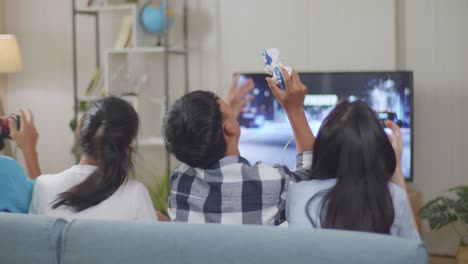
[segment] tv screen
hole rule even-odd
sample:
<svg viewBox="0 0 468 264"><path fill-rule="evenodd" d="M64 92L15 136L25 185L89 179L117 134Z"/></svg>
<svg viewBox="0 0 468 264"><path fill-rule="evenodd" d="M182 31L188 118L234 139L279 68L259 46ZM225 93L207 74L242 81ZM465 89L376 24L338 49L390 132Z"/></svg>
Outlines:
<svg viewBox="0 0 468 264"><path fill-rule="evenodd" d="M312 131L316 135L324 119L337 103L342 100L364 100L375 110L382 119L390 117L401 126L404 144L402 159L402 169L406 180L412 180L412 124L413 120L412 97L412 72L337 72L335 73L299 73L301 80L308 88L308 93L304 101L304 109ZM284 110L271 92L265 79L268 75L256 73L252 74L241 74L239 84L252 77L255 86L254 93L255 97L243 110L238 119L242 132L239 144L241 155L253 163L260 161L271 165L278 164L285 165L292 169L295 167L296 152L294 139L286 148L287 143L293 138L293 133ZM387 133L391 133L387 127Z"/></svg>

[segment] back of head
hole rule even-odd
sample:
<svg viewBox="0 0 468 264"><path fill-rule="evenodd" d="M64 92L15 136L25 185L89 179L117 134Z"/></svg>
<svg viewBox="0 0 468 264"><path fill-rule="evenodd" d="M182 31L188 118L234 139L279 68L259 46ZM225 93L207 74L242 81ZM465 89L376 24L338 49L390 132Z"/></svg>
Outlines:
<svg viewBox="0 0 468 264"><path fill-rule="evenodd" d="M311 172L314 179L327 179L336 178L337 184L330 189L311 198L308 204L315 198L323 196L320 213L321 225L325 228L332 228L383 233L389 233L394 217L394 210L390 192L388 188L388 184L395 170L396 164L396 157L391 144L380 122L375 113L365 102L359 101L352 102L344 101L337 105L324 121L315 141L313 163ZM307 214L311 213L306 208Z"/></svg>
<svg viewBox="0 0 468 264"><path fill-rule="evenodd" d="M57 199L53 202L53 209L62 206L67 206L72 208L76 211L81 211L98 204L109 197L128 179L129 173L133 168L132 156L133 152L131 145L137 136L139 123L138 116L134 108L128 102L116 97L109 97L97 100L85 114L82 118L79 137L82 151L98 163L98 169L81 183L58 195Z"/></svg>
<svg viewBox="0 0 468 264"><path fill-rule="evenodd" d="M219 98L213 93L206 91L194 91L183 96L174 103L166 114L163 126L163 134L168 151L174 154L177 159L193 167L207 168L219 160L224 157L227 148L222 126L223 122L223 117L220 109Z"/></svg>

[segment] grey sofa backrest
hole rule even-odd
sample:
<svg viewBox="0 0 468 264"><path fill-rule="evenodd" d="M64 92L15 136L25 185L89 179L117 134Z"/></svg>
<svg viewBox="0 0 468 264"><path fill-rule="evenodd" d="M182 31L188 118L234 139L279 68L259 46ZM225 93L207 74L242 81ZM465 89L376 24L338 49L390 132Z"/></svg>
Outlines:
<svg viewBox="0 0 468 264"><path fill-rule="evenodd" d="M294 229L252 226L218 225L210 224L203 225L168 223L138 222L118 222L83 220L71 222L65 229L62 240L61 255L61 263L66 264L100 263L125 264L129 263L142 264L196 263L211 264L236 263L269 264L286 264L357 263L361 264L370 263L427 263L427 254L423 245L419 242L381 235L329 230Z"/></svg>
<svg viewBox="0 0 468 264"><path fill-rule="evenodd" d="M27 264L31 263L38 264L58 264L59 252L59 248L61 244L61 237L62 231L66 224L65 220L55 218L29 215L10 214L6 213L0 213L0 263L4 263L13 264L18 263Z"/></svg>

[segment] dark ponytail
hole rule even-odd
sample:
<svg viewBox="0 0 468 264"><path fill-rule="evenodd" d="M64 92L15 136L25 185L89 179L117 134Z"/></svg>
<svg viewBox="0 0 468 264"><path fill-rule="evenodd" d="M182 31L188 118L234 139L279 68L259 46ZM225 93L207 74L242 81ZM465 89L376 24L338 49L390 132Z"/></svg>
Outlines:
<svg viewBox="0 0 468 264"><path fill-rule="evenodd" d="M315 141L313 163L311 171L312 178L319 179L329 179L336 178L336 185L330 189L319 193L314 196L307 202L305 210L307 215L314 226L317 226L310 214L310 205L315 199L322 198L319 207L318 217L322 228L329 228L372 232L389 234L394 218L394 208L388 184L396 168L396 159L394 151L388 138L374 111L365 102L359 101L351 102L345 101L337 105L324 121Z"/></svg>
<svg viewBox="0 0 468 264"><path fill-rule="evenodd" d="M139 122L137 113L131 105L124 100L114 97L108 97L99 100L87 111L82 120L82 126L80 130L80 144L84 153L93 158L98 164L97 170L80 183L66 191L58 195L52 206L53 209L63 206L71 207L76 213L98 204L110 197L128 178L130 173L133 169L132 155L133 151L131 145L137 135Z"/></svg>

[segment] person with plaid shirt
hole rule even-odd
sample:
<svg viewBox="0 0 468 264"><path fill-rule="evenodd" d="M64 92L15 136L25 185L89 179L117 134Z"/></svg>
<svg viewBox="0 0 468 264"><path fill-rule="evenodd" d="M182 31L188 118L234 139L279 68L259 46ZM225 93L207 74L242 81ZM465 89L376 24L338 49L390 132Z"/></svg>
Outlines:
<svg viewBox="0 0 468 264"><path fill-rule="evenodd" d="M252 96L246 99L246 95L254 88L252 79L237 88L238 75L232 82L226 102L213 93L205 91L194 91L183 96L172 105L164 118L163 133L167 149L182 163L175 171L170 179L169 214L171 221L200 223L278 225L285 221L285 199L289 184L309 178L312 161L312 150L315 139L304 114L303 103L308 88L300 80L297 72L293 71L291 78L283 68L282 70L286 85L285 90L280 89L269 77L267 80L273 93L286 112L295 136L297 152L297 165L294 172L284 166L270 166L260 162L252 165L240 155L238 145L240 134L240 129L237 118L242 108Z"/></svg>

